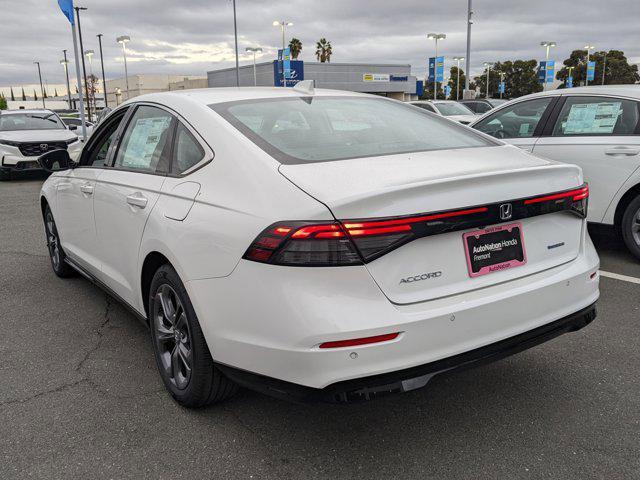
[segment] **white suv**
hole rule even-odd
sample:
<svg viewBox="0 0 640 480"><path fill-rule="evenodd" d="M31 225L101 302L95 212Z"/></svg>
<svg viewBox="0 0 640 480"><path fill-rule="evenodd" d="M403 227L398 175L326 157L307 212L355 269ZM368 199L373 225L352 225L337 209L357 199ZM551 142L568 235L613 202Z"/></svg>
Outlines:
<svg viewBox="0 0 640 480"><path fill-rule="evenodd" d="M75 158L79 152L81 145L77 135L68 129L57 114L49 110L26 110L4 111L0 112L0 179L10 179L13 172L41 169L36 159L41 155L50 151L62 149L69 150L70 157Z"/></svg>
<svg viewBox="0 0 640 480"><path fill-rule="evenodd" d="M144 95L119 106L96 127L77 163L71 163L65 151L48 152L39 161L54 172L43 185L40 199L53 270L62 278L77 270L123 301L148 325L159 371L168 391L182 406L197 407L229 397L239 384L287 399L350 402L423 387L434 375L500 358L587 325L595 317L599 261L586 229L588 190L579 167L540 159L459 124L398 101L351 92L294 88L207 89Z"/></svg>

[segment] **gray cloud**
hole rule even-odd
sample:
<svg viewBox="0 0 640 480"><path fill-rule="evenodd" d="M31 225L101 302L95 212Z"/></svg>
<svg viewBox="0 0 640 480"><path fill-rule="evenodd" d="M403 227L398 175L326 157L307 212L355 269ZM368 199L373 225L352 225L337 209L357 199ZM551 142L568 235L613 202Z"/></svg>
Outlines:
<svg viewBox="0 0 640 480"><path fill-rule="evenodd" d="M426 32L445 32L448 38L440 43L440 52L449 57L464 54L466 39L466 0L435 1L413 0L326 1L278 0L237 0L238 22L241 54L246 46L260 45L265 49L264 59L272 59L281 42L279 30L271 25L272 21L284 17L296 24L287 31L287 37L299 37L304 44L302 60L314 60L314 42L324 36L332 42L335 62L347 61L411 63L416 73L422 75L426 67L426 58L433 54L433 43L426 39ZM103 33L106 78L123 76L122 51L114 39L120 34L131 35L129 73L203 74L208 70L233 66L233 35L231 0L86 0L75 2L89 8L82 15L84 48L96 50L95 62L99 61L96 33ZM560 62L572 51L590 41L599 49L621 48L634 63L640 62L640 46L637 23L640 18L640 3L636 0L583 0L578 3L566 0L476 0L472 42L472 73L481 69L482 62L521 58L540 58L545 54L539 44L541 40L553 40L559 44L551 55ZM59 63L64 48L73 56L70 29L55 0L0 0L3 13L3 25L0 31L0 86L37 83L37 73L33 60L41 61L45 81L50 84L63 84L64 72ZM243 55L242 62L249 62L249 57Z"/></svg>

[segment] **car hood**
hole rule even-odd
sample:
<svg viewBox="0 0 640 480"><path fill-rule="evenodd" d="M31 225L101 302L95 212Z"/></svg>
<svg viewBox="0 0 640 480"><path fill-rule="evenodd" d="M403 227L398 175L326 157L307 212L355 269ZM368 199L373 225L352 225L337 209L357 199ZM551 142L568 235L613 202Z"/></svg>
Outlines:
<svg viewBox="0 0 640 480"><path fill-rule="evenodd" d="M64 141L76 139L77 135L69 130L63 129L55 129L50 130L31 130L9 131L0 131L0 139L18 142L45 142Z"/></svg>

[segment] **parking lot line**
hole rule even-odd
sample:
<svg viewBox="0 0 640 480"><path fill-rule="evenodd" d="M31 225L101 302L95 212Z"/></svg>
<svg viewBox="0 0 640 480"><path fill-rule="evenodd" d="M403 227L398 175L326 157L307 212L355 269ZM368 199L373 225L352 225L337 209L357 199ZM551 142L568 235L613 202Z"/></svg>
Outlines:
<svg viewBox="0 0 640 480"><path fill-rule="evenodd" d="M631 283L640 284L640 278L609 272L600 270L600 274L601 276L619 280L624 281Z"/></svg>

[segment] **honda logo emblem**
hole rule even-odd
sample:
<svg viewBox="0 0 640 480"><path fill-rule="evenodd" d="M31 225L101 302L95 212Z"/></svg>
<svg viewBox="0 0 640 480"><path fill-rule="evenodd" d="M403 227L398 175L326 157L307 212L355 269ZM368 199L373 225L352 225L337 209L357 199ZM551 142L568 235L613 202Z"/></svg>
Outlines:
<svg viewBox="0 0 640 480"><path fill-rule="evenodd" d="M43 143L39 145L39 146L41 150L41 151L45 151L48 150L49 145L45 143Z"/></svg>
<svg viewBox="0 0 640 480"><path fill-rule="evenodd" d="M500 215L501 220L509 220L512 216L513 212L512 205L513 204L508 203L500 205L499 209Z"/></svg>

